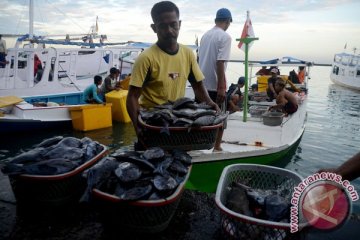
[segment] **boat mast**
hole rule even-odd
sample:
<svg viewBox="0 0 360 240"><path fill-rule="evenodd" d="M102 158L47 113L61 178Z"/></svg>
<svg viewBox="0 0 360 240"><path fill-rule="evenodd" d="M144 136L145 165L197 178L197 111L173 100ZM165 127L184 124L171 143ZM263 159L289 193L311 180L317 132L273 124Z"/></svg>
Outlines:
<svg viewBox="0 0 360 240"><path fill-rule="evenodd" d="M247 121L248 103L248 81L249 83L248 76L248 55L249 45L252 41L257 40L260 38L249 37L247 36L244 38L236 39L236 41L239 41L245 44L245 62L244 60L245 68L245 88L243 102L243 122L245 122ZM249 11L247 11L247 20L245 21L248 21L249 17Z"/></svg>
<svg viewBox="0 0 360 240"><path fill-rule="evenodd" d="M29 35L30 43L30 47L33 47L33 43L32 45L31 41L33 38L33 17L34 7L33 0L30 0L29 3Z"/></svg>

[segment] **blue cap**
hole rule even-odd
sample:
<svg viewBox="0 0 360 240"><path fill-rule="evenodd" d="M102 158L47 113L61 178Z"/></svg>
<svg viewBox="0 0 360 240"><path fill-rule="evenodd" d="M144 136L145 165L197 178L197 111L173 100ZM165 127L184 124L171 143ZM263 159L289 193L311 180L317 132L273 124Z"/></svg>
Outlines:
<svg viewBox="0 0 360 240"><path fill-rule="evenodd" d="M230 19L231 23L232 21L232 16L230 11L226 8L222 8L218 10L216 14L216 19Z"/></svg>
<svg viewBox="0 0 360 240"><path fill-rule="evenodd" d="M238 79L238 84L245 84L245 76L244 78L243 76Z"/></svg>

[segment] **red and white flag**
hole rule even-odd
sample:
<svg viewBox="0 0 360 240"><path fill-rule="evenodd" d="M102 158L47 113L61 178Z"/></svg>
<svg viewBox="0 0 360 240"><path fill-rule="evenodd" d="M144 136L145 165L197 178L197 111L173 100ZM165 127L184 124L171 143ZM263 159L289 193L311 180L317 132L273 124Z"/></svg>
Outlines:
<svg viewBox="0 0 360 240"><path fill-rule="evenodd" d="M249 15L249 11L247 11L247 18L245 23L243 29L241 36L241 38L251 37L255 37L254 31L253 29L251 20ZM238 45L238 48L243 49L241 50L245 51L245 44L242 44L244 43L240 41ZM253 42L252 41L249 45L249 49L252 46Z"/></svg>

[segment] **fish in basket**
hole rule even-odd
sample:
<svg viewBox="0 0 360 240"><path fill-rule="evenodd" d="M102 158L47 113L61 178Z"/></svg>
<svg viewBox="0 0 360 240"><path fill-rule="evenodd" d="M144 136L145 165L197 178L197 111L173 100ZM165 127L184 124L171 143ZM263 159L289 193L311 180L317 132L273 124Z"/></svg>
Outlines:
<svg viewBox="0 0 360 240"><path fill-rule="evenodd" d="M86 182L81 174L88 168L95 164L107 154L107 147L87 137L81 139L70 137L57 136L52 138L46 139L32 149L28 151L9 159L7 163L1 169L3 173L9 176L10 183L18 204L25 205L49 206L50 207L64 205L69 203L78 201L86 186Z"/></svg>
<svg viewBox="0 0 360 240"><path fill-rule="evenodd" d="M294 187L302 181L302 177L295 173L285 169L269 166L254 164L234 164L225 167L220 178L216 192L215 201L221 213L221 228L223 233L228 237L232 239L267 239L271 240L286 239L298 239L305 231L301 231L294 234L290 232L290 202ZM300 224L300 230L306 226L305 222Z"/></svg>
<svg viewBox="0 0 360 240"><path fill-rule="evenodd" d="M143 130L143 141L146 147L153 147L157 146L169 150L174 148L186 150L193 150L208 149L213 148L218 130L223 127L224 121L226 121L228 114L226 113L218 113L209 106L204 103L196 103L193 99L187 98L181 98L175 102L156 106L150 110L142 110L139 115L138 121Z"/></svg>
<svg viewBox="0 0 360 240"><path fill-rule="evenodd" d="M160 148L156 147L142 152L128 151L124 152L120 151L114 153L90 169L88 173L88 189L91 193L91 198L96 202L103 217L108 222L115 224L120 227L125 231L131 231L143 233L154 233L162 231L167 228L176 210L181 198L184 188L186 182L189 177L191 169L191 157L185 152L181 150L175 150L167 152ZM88 200L88 191L82 199Z"/></svg>

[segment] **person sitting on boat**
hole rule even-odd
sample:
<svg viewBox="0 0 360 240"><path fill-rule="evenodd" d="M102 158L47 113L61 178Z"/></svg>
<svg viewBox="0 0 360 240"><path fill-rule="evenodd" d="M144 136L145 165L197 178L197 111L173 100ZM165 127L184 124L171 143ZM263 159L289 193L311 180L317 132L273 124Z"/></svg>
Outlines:
<svg viewBox="0 0 360 240"><path fill-rule="evenodd" d="M244 87L245 83L245 77L240 77L238 80L237 84L231 84L226 94L227 98L227 109L232 113L236 111L240 111L240 106L239 108L238 104L241 103L243 97L242 96L241 88Z"/></svg>
<svg viewBox="0 0 360 240"><path fill-rule="evenodd" d="M266 75L270 75L270 69L266 69L268 68L266 66L262 66L262 67L258 72L257 71L255 75L260 75L261 76Z"/></svg>
<svg viewBox="0 0 360 240"><path fill-rule="evenodd" d="M117 68L113 67L110 70L110 75L107 76L104 80L104 82L102 86L101 85L101 90L104 95L114 90L118 90L120 89L118 80L117 80L120 74L120 72Z"/></svg>
<svg viewBox="0 0 360 240"><path fill-rule="evenodd" d="M285 81L278 77L275 83L275 90L277 95L276 100L276 105L270 107L269 110L278 110L278 109L285 113L286 115L291 114L296 112L298 108L298 102L294 94L284 88L286 84Z"/></svg>
<svg viewBox="0 0 360 240"><path fill-rule="evenodd" d="M270 72L271 72L271 76L268 80L268 83L267 94L269 98L269 101L273 101L277 96L277 94L275 90L275 83L278 77L278 69L276 68L272 68Z"/></svg>
<svg viewBox="0 0 360 240"><path fill-rule="evenodd" d="M304 83L305 77L305 67L303 66L299 66L297 75L298 77L299 82L302 84Z"/></svg>
<svg viewBox="0 0 360 240"><path fill-rule="evenodd" d="M97 75L94 78L94 83L87 87L84 91L84 101L87 103L100 103L98 104L104 103L100 96L98 95L101 95L100 85L101 85L103 81L101 76Z"/></svg>
<svg viewBox="0 0 360 240"><path fill-rule="evenodd" d="M196 97L200 102L205 102L218 111L220 111L219 107L210 98L204 86L203 82L204 76L200 70L198 63L196 62L196 58L191 49L177 42L181 23L179 19L179 9L175 4L169 1L163 1L155 4L151 11L151 15L153 22L151 25L152 30L157 34L157 42L142 52L135 61L131 77L129 89L126 102L127 110L133 124L138 140L135 146L136 150L144 148L142 128L138 121L138 116L141 108L148 109L158 105L184 97L187 80L190 82Z"/></svg>

